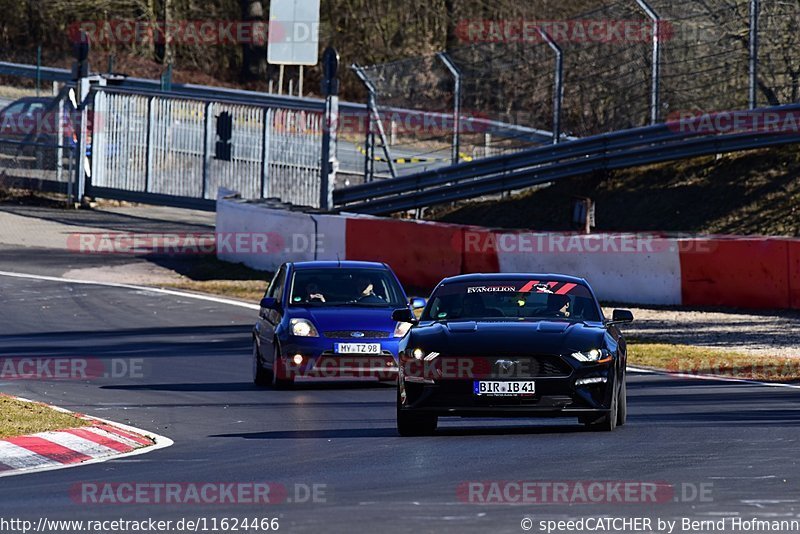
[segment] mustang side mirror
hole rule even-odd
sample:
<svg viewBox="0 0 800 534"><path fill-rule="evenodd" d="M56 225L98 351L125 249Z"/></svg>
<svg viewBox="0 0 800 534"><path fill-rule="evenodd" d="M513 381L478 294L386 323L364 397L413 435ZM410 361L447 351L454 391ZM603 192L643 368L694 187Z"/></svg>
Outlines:
<svg viewBox="0 0 800 534"><path fill-rule="evenodd" d="M414 309L420 309L425 307L426 305L426 299L419 297L415 297L411 299L410 300L410 304L413 310Z"/></svg>
<svg viewBox="0 0 800 534"><path fill-rule="evenodd" d="M277 300L273 297L263 297L260 302L260 308L265 309L277 310L280 306Z"/></svg>
<svg viewBox="0 0 800 534"><path fill-rule="evenodd" d="M633 321L634 319L633 315L631 311L626 309L614 309L612 315L612 323L628 323Z"/></svg>
<svg viewBox="0 0 800 534"><path fill-rule="evenodd" d="M393 310L392 315L392 320L399 322L416 323L417 319L413 315L411 311L407 308L401 308Z"/></svg>

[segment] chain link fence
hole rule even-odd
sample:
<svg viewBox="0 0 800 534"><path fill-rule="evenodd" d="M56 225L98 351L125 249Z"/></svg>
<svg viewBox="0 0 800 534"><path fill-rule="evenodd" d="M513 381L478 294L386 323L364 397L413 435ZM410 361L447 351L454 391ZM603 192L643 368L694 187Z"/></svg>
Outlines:
<svg viewBox="0 0 800 534"><path fill-rule="evenodd" d="M73 105L64 93L48 95L31 91L18 93L16 100L0 99L0 186L5 189L25 189L46 192L65 193L69 191L70 177L75 165L77 116Z"/></svg>
<svg viewBox="0 0 800 534"><path fill-rule="evenodd" d="M756 0L623 0L599 3L595 9L565 20L459 20L459 36L465 45L446 51L460 73L460 94L456 94L453 76L435 54L363 68L374 88L378 114L389 131L393 129L391 118L396 109L413 109L417 114L453 114L457 101L460 105L459 135L454 139L453 131L411 130L403 137L389 137L390 157L404 161L436 155L443 164L456 145L463 160L501 154L537 145L673 120L687 114L737 110L796 102L800 99L800 3ZM404 172L399 164L397 174L421 170L410 166ZM383 158L381 145L374 150L376 160ZM435 167L437 162L427 162L423 168ZM560 71L557 59L560 53L563 63Z"/></svg>

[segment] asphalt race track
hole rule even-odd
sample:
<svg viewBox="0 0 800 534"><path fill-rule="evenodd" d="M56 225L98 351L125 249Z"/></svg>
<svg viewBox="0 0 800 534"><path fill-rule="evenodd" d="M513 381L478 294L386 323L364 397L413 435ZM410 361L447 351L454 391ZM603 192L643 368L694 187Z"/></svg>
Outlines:
<svg viewBox="0 0 800 534"><path fill-rule="evenodd" d="M5 357L77 357L142 361L141 372L81 381L9 381L1 384L3 391L147 429L175 440L173 447L134 457L70 469L0 479L0 515L32 519L178 519L184 517L279 517L281 532L428 532L432 531L519 532L522 518L538 520L612 516L710 520L731 516L765 519L799 518L800 500L798 456L800 431L800 390L794 389L631 373L628 380L629 424L610 434L586 432L573 421L446 420L435 437L402 439L396 435L394 417L395 390L389 385L357 383L307 383L292 391L259 390L251 384L249 331L255 311L240 307L143 291L0 276L0 353ZM286 486L324 484L324 502L263 505L126 504L122 505L76 504L73 485L84 482L266 482L282 483ZM478 504L463 502L458 488L470 481L517 481L638 481L673 485L673 495L659 503L546 504ZM702 486L706 497L695 495Z"/></svg>

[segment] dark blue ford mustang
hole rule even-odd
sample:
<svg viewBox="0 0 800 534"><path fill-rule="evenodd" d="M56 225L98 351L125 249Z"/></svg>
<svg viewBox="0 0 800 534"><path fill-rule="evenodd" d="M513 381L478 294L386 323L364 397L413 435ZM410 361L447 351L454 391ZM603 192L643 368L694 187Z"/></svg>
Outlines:
<svg viewBox="0 0 800 534"><path fill-rule="evenodd" d="M633 320L630 310L615 310L610 320L605 318L593 292L585 280L569 276L548 274L477 274L447 278L436 287L418 323L406 309L398 309L393 316L396 320L416 323L399 344L399 386L397 404L397 425L401 435L433 433L439 416L545 416L576 417L591 429L612 430L626 421L626 343L617 325Z"/></svg>
<svg viewBox="0 0 800 534"><path fill-rule="evenodd" d="M423 308L425 299L413 299L410 305L399 281L388 265L382 263L349 261L314 261L283 264L276 273L262 300L258 320L253 331L253 378L257 385L289 386L296 377L373 377L384 380L395 380L397 375L396 363L398 343L411 325L407 322L392 320L393 309L405 308L411 316L412 308Z"/></svg>

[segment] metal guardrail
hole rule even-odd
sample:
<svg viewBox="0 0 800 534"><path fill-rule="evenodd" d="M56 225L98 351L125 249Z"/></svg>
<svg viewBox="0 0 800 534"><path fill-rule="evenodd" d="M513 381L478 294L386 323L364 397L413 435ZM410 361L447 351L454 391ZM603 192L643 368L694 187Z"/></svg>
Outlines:
<svg viewBox="0 0 800 534"><path fill-rule="evenodd" d="M716 115L707 115L682 122L673 122L597 135L546 147L539 147L504 156L491 157L381 182L370 183L336 190L333 197L334 205L341 210L379 215L518 189L599 170L618 169L707 155L795 143L800 143L800 136L795 133L779 133L759 131L720 133L713 131L697 133L698 125ZM800 112L799 103L744 112L754 114Z"/></svg>

